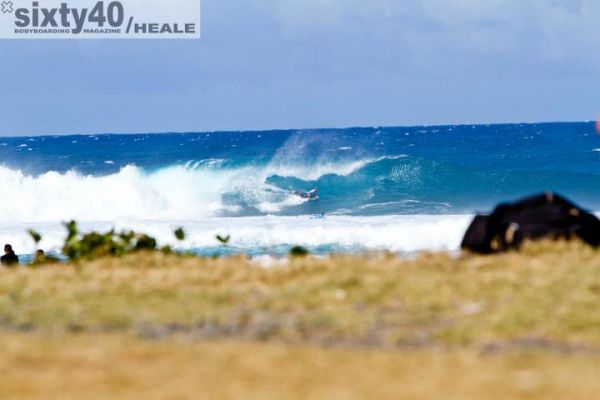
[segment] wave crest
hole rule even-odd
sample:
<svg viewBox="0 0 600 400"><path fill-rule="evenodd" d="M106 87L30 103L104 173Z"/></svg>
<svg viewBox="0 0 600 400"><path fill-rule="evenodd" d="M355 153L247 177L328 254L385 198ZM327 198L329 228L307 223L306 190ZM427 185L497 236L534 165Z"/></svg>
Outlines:
<svg viewBox="0 0 600 400"><path fill-rule="evenodd" d="M152 172L147 172L135 166L124 167L118 173L104 176L83 175L71 170L67 173L49 172L35 176L0 166L0 212L5 221L20 222L55 222L70 219L85 221L152 220L191 220L216 216L254 213L259 214L277 213L286 208L300 206L307 201L291 194L291 189L303 189L302 187L284 188L267 183L270 177L278 175L316 181L326 175L349 175L368 164L370 160L362 160L346 165L321 165L290 167L268 165L264 167L252 166L237 168L224 168L222 160L205 160L165 168Z"/></svg>
<svg viewBox="0 0 600 400"><path fill-rule="evenodd" d="M57 222L73 218L82 222L131 220L146 221L167 221L171 220L192 221L204 218L254 216L270 214L288 216L324 213L342 215L441 214L470 213L489 210L497 202L538 191L553 190L569 194L572 199L589 208L598 209L596 191L588 188L600 187L600 176L560 171L507 171L459 166L454 164L411 157L399 156L345 160L337 162L285 163L275 160L264 165L251 164L231 165L225 160L209 160L167 167L154 171L147 171L135 166L128 166L113 174L104 176L83 175L73 171L64 173L50 172L35 176L0 166L0 212L5 222ZM308 190L320 188L320 201L308 201L291 194L295 190Z"/></svg>

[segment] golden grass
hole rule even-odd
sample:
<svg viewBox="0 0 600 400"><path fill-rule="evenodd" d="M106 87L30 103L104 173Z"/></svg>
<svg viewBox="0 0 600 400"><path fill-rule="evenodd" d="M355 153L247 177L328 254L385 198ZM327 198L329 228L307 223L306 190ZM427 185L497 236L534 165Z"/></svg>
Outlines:
<svg viewBox="0 0 600 400"><path fill-rule="evenodd" d="M578 244L547 243L528 247L524 252L488 257L467 256L456 258L442 254L424 254L411 262L389 256L297 260L286 266L267 269L251 264L246 259L207 260L148 254L118 259L105 259L77 266L48 267L44 270L0 271L0 328L7 330L35 330L49 332L131 331L146 337L161 337L176 333L204 337L236 337L254 339L377 347L442 345L447 346L482 345L489 342L513 340L532 337L588 346L600 346L600 253Z"/></svg>
<svg viewBox="0 0 600 400"><path fill-rule="evenodd" d="M283 345L216 342L191 342L184 340L171 340L163 342L144 342L123 334L94 336L77 335L66 338L43 338L37 335L0 335L0 399L78 400L83 399L379 399L443 399L447 400L562 399L596 399L600 388L598 377L599 359L582 355L566 357L553 354L510 354L499 357L483 357L470 351L430 352L394 352L324 349Z"/></svg>
<svg viewBox="0 0 600 400"><path fill-rule="evenodd" d="M212 398L275 399L333 398L498 399L594 399L600 387L600 252L577 243L544 243L527 246L523 252L488 257L423 254L411 261L385 255L298 259L285 266L264 269L242 258L212 260L148 254L30 270L0 270L0 398L38 399L129 398L164 399Z"/></svg>

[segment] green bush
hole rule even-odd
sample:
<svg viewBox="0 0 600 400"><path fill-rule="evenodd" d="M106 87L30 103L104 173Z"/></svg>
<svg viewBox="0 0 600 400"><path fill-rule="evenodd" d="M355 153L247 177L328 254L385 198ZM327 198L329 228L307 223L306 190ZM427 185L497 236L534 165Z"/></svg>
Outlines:
<svg viewBox="0 0 600 400"><path fill-rule="evenodd" d="M183 229L181 228L179 228L174 231L174 234L177 240L181 241L185 240L186 235Z"/></svg>
<svg viewBox="0 0 600 400"><path fill-rule="evenodd" d="M216 238L221 244L226 245L230 242L231 236L229 235L226 236L218 235L217 234Z"/></svg>
<svg viewBox="0 0 600 400"><path fill-rule="evenodd" d="M85 234L79 233L76 221L72 221L65 224L68 234L62 249L63 253L70 261L89 260L108 256L117 257L132 253L139 251L154 251L157 247L157 243L156 239L150 236L132 231L115 232L114 229L108 232L104 233L93 232Z"/></svg>
<svg viewBox="0 0 600 400"><path fill-rule="evenodd" d="M63 255L71 262L86 261L104 257L119 257L141 251L160 251L165 254L173 254L173 249L169 246L158 247L157 239L144 233L138 233L130 230L118 232L113 229L105 233L95 232L84 233L80 232L76 221L71 221L64 224L67 234L62 250ZM42 250L38 250L31 265L36 266L59 262L57 258L46 255ZM290 257L305 257L311 254L308 249L300 246L295 246L290 249L289 253ZM37 246L42 241L42 236L34 230L28 230L29 234ZM173 232L177 240L182 241L187 237L182 227ZM217 235L216 239L224 246L228 245L231 239L230 235L225 236ZM188 256L194 256L190 251L178 254Z"/></svg>
<svg viewBox="0 0 600 400"><path fill-rule="evenodd" d="M309 255L311 255L310 254L309 250L301 246L295 246L290 249L289 254L292 258L299 257L305 257Z"/></svg>

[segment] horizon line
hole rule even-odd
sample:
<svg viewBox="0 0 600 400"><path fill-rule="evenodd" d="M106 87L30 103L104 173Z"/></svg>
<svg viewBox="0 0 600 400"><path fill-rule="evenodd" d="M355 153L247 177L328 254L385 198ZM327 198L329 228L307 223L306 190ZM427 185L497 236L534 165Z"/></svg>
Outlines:
<svg viewBox="0 0 600 400"><path fill-rule="evenodd" d="M285 132L322 131L348 130L355 129L384 129L413 128L422 128L480 126L532 125L575 124L595 124L596 120L589 120L585 121L558 121L522 122L500 122L488 123L428 124L386 125L360 126L333 127L287 128L257 129L242 130L238 129L206 130L191 131L191 130L172 131L134 132L111 132L89 133L51 133L29 134L10 136L6 136L0 135L1 139L16 139L26 137L70 137L91 136L114 135L121 135L125 136L136 135L203 134L247 133Z"/></svg>

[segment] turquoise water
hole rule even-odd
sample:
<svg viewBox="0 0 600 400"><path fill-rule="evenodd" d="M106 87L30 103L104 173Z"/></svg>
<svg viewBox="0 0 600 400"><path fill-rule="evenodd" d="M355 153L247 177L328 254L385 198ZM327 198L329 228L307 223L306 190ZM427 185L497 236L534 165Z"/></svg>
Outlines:
<svg viewBox="0 0 600 400"><path fill-rule="evenodd" d="M422 127L327 129L292 131L59 136L0 138L0 178L4 184L0 188L0 240L11 241L25 248L31 247L21 232L27 227L40 227L47 231L47 248L57 247L62 235L61 220L77 219L92 229L111 226L134 227L152 231L167 242L173 225L187 226L192 238L184 246L205 254L212 252L244 252L252 254L282 254L291 244L304 244L319 252L373 250L412 251L424 248L455 249L471 214L489 210L498 202L541 191L556 190L591 210L600 210L600 141L593 123L564 123ZM216 247L212 235L217 232L232 233L232 248ZM294 195L292 191L307 191L318 187L320 199L312 202ZM324 220L312 217L325 212Z"/></svg>

